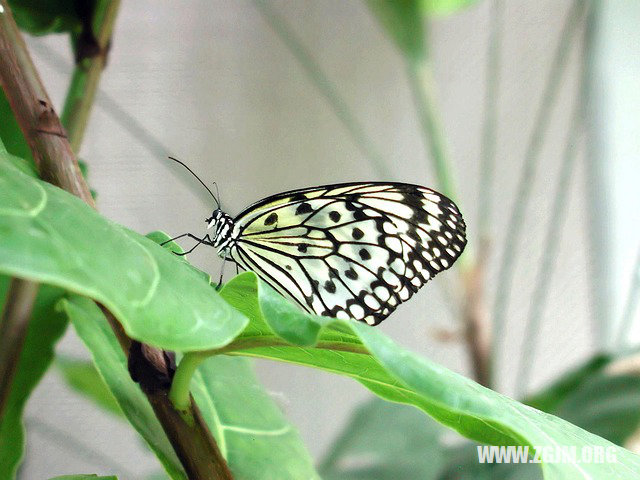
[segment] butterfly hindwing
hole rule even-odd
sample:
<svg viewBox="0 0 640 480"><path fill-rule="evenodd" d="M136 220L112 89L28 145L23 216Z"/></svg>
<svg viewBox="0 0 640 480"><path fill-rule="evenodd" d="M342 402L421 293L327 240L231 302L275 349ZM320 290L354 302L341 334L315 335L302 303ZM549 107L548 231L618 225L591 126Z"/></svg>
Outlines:
<svg viewBox="0 0 640 480"><path fill-rule="evenodd" d="M428 188L409 184L368 182L335 185L285 192L265 199L249 207L235 218L235 241L229 252L231 258L245 268L252 270L282 294L292 299L308 312L340 318L352 318L372 324L378 324L436 274L450 267L462 252L466 243L464 222L456 206L446 197Z"/></svg>

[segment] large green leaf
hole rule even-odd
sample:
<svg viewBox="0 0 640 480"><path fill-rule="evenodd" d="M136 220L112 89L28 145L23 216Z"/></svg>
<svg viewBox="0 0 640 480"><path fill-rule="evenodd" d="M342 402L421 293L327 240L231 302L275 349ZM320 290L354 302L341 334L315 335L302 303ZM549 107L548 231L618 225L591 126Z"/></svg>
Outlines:
<svg viewBox="0 0 640 480"><path fill-rule="evenodd" d="M558 416L619 445L624 445L640 426L640 375L632 373L612 373L608 367L617 360L607 355L597 355L586 363L568 373L541 392L525 402L526 403Z"/></svg>
<svg viewBox="0 0 640 480"><path fill-rule="evenodd" d="M177 457L153 411L146 397L139 387L130 377L127 367L127 359L106 319L96 304L87 298L73 296L69 299L65 299L60 302L60 308L68 315L78 335L91 353L95 366L113 395L123 413L156 455L173 480L185 480L186 476Z"/></svg>
<svg viewBox="0 0 640 480"><path fill-rule="evenodd" d="M95 1L91 0L9 0L13 15L20 28L34 35L42 35L50 33L60 33L64 32L79 33L83 27L83 23L91 20L90 16Z"/></svg>
<svg viewBox="0 0 640 480"><path fill-rule="evenodd" d="M541 412L488 389L470 380L399 347L377 329L358 322L328 319L304 314L259 280L253 272L247 272L234 278L223 288L221 295L251 318L250 326L233 343L222 351L279 360L323 369L352 377L380 396L392 401L410 404L422 409L438 421L477 442L493 445L574 446L579 450L583 447L596 445L612 449L617 455L617 463L583 465L575 464L545 463L541 465L546 478L584 478L586 474L597 478L620 479L633 478L640 474L640 457L557 417ZM316 344L311 347L288 344L284 339L304 345Z"/></svg>
<svg viewBox="0 0 640 480"><path fill-rule="evenodd" d="M611 360L610 355L597 355L582 365L564 374L547 387L529 398L525 399L524 403L540 410L547 412L553 412L569 396L585 382L594 375L598 375Z"/></svg>
<svg viewBox="0 0 640 480"><path fill-rule="evenodd" d="M7 153L0 153L0 272L64 288L90 297L105 305L118 319L128 334L132 337L165 349L182 351L216 348L227 344L244 328L248 320L222 300L203 275L152 241L104 218L77 198L51 185L28 176L13 166Z"/></svg>
<svg viewBox="0 0 640 480"><path fill-rule="evenodd" d="M249 359L223 356L216 356L208 359L199 367L192 384L192 391L198 405L233 473L237 478L252 479L308 479L317 478L311 457L304 447L297 431L285 418L280 410L258 382L252 370Z"/></svg>
<svg viewBox="0 0 640 480"><path fill-rule="evenodd" d="M448 462L448 466L437 476L438 480L538 480L544 478L538 463L479 463L478 458L477 445L463 445L465 446L449 448L447 452ZM547 477L553 479L560 478L577 479L584 478L589 479L590 477L581 477L576 472L575 476L567 477L555 477L551 476ZM590 478L602 478L600 477L592 477Z"/></svg>
<svg viewBox="0 0 640 480"><path fill-rule="evenodd" d="M247 359L218 357L209 359L200 366L192 383L193 393L201 411L229 464L236 478L259 479L292 479L316 477L309 455L305 450L294 427L288 423L273 402L256 381ZM172 450L145 397L136 384L130 379L124 355L104 316L94 303L85 298L75 296L63 304L81 338L92 353L95 363L128 419L159 457L173 478L183 478Z"/></svg>
<svg viewBox="0 0 640 480"><path fill-rule="evenodd" d="M416 61L422 60L426 54L426 47L425 34L423 26L424 19L422 13L423 6L421 0L365 0L369 8L387 33L393 40L404 55Z"/></svg>
<svg viewBox="0 0 640 480"><path fill-rule="evenodd" d="M440 438L445 429L439 424L424 415L418 409L383 401L377 397L357 409L339 436L333 443L330 451L320 467L320 472L324 480L352 480L372 478L380 480L436 480L443 467L445 456L445 446Z"/></svg>
<svg viewBox="0 0 640 480"><path fill-rule="evenodd" d="M24 452L24 427L22 421L22 415L27 400L51 363L54 353L54 346L63 333L67 324L66 317L56 312L54 308L55 304L63 293L60 289L42 285L39 290L33 309L27 333L14 379L3 417L0 423L0 479L13 479ZM0 275L0 311L4 301L9 281L8 277Z"/></svg>
<svg viewBox="0 0 640 480"><path fill-rule="evenodd" d="M31 152L29 148L12 111L3 89L0 88L0 138L5 148L9 153L22 158L31 159Z"/></svg>

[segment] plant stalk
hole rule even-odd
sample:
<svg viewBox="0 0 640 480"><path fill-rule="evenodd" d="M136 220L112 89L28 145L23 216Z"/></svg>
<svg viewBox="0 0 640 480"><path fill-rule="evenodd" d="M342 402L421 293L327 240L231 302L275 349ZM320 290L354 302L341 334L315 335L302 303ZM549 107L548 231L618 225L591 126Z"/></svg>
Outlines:
<svg viewBox="0 0 640 480"><path fill-rule="evenodd" d="M560 83L566 69L567 59L575 32L579 25L586 8L586 3L582 0L574 0L567 14L546 81L541 101L538 108L533 129L527 147L521 173L519 177L515 202L510 212L503 254L498 272L497 289L493 304L493 324L494 340L491 363L494 371L499 359L499 353L505 340L506 313L511 293L515 268L517 248L520 243L520 238L523 230L524 218L529 202L533 185L536 179L538 163L547 127L550 123L551 113L559 88Z"/></svg>
<svg viewBox="0 0 640 480"><path fill-rule="evenodd" d="M27 333L29 322L39 285L36 283L12 277L0 321L0 424L1 424L11 389L12 384L19 362L23 344Z"/></svg>
<svg viewBox="0 0 640 480"><path fill-rule="evenodd" d="M105 65L113 29L119 6L120 0L99 0L95 7L96 14L93 29L98 46L98 52L94 56L79 59L76 64L61 116L61 120L67 131L70 143L74 152L78 152L83 139L85 130L98 87L100 78Z"/></svg>
<svg viewBox="0 0 640 480"><path fill-rule="evenodd" d="M3 11L0 15L0 82L20 127L29 146L42 179L60 187L77 196L95 208L90 192L81 174L65 132L54 110L53 105L43 85L12 15L7 0L0 0Z"/></svg>
<svg viewBox="0 0 640 480"><path fill-rule="evenodd" d="M0 81L22 131L33 154L41 178L80 197L91 206L96 207L78 167L77 161L65 132L34 66L22 37L13 18L7 0L0 0ZM152 391L141 385L169 439L184 467L190 479L207 480L232 478L228 467L195 404L191 403L191 415L194 419L193 425L187 424L168 399L168 389ZM121 344L132 343L118 326L114 330ZM146 347L157 358L167 358L161 350ZM111 326L118 322L109 314Z"/></svg>
<svg viewBox="0 0 640 480"><path fill-rule="evenodd" d="M482 241L478 248L478 255L474 255L469 244L457 263L463 290L462 296L463 308L463 322L465 330L465 339L475 380L486 386L491 386L490 355L491 330L489 324L483 285L484 261L487 243ZM455 201L457 198L451 159L447 152L444 133L437 106L433 73L428 59L418 60L407 58L407 73L410 85L426 145L429 150L439 188L446 196Z"/></svg>

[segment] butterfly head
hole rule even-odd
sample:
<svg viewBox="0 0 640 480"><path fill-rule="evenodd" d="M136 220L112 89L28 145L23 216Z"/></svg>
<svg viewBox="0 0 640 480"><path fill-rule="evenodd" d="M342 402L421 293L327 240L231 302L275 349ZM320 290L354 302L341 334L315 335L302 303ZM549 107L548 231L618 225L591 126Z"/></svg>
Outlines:
<svg viewBox="0 0 640 480"><path fill-rule="evenodd" d="M218 208L213 211L212 215L204 220L207 224L207 229L213 229L213 241L214 247L218 248L220 251L227 248L232 239L232 233L234 224L233 219L219 208Z"/></svg>

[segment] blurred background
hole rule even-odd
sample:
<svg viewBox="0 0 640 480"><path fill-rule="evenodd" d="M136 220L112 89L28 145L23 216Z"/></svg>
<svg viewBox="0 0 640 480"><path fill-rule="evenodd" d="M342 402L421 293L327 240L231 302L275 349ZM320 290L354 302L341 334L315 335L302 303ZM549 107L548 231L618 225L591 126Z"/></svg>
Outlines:
<svg viewBox="0 0 640 480"><path fill-rule="evenodd" d="M451 178L445 192L454 196L467 222L472 256L485 259L480 270L483 291L477 318L480 332L467 342L461 279L454 269L439 276L379 327L398 343L453 370L477 379L478 359L470 354L470 344L481 342L493 322L494 352L491 385L516 399L535 392L599 352L616 352L636 344L640 333L632 286L635 274L637 295L640 230L640 105L639 4L631 0L573 1L481 0L451 13L423 16L424 42L417 61L376 15L375 2L291 0L203 0L186 2L122 1L110 54L80 154L89 167L89 183L98 193L98 208L102 214L142 234L159 229L174 235L189 231L199 236L214 206L205 191L165 157L173 154L190 165L208 185L217 181L225 211L233 215L257 199L288 189L346 181L389 180L417 183L438 189L443 186L433 162L439 156ZM160 469L132 429L71 391L54 368L36 390L27 407L27 458L19 478L32 479L83 471L143 479ZM328 453L356 407L371 399L367 390L351 380L319 371L257 360L258 376L302 435L310 452L319 461ZM60 112L73 64L66 35L27 38L42 78ZM189 259L216 278L221 266L214 250L201 245ZM89 358L86 350L70 328L57 350L75 358ZM460 441L450 433L442 441Z"/></svg>

